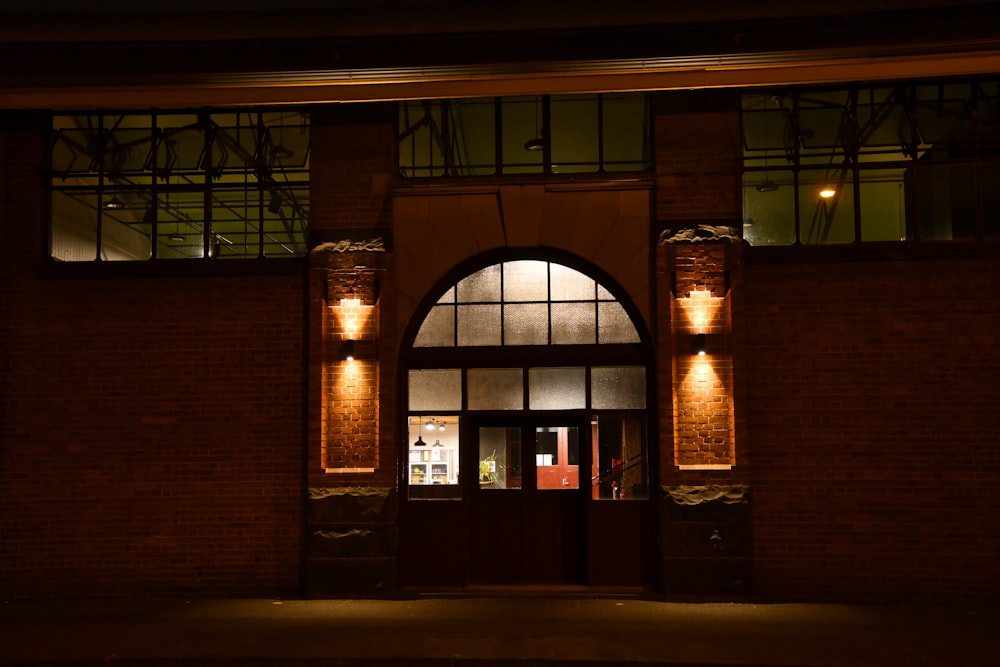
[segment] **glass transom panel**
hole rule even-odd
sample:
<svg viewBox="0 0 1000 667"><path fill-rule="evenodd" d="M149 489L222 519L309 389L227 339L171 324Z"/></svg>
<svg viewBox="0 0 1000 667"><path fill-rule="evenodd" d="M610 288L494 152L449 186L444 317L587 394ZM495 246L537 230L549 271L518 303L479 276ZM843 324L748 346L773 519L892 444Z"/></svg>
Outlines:
<svg viewBox="0 0 1000 667"><path fill-rule="evenodd" d="M628 313L609 291L590 277L570 267L540 260L517 260L489 266L464 278L442 295L426 316L414 341L414 347L577 345L639 343L640 337Z"/></svg>

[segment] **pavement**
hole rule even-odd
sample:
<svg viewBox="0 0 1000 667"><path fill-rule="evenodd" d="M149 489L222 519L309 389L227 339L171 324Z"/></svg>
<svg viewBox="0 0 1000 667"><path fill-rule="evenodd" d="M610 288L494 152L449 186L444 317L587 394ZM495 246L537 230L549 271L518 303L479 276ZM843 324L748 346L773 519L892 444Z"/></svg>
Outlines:
<svg viewBox="0 0 1000 667"><path fill-rule="evenodd" d="M603 664L643 667L659 666L874 666L994 667L1000 664L1000 607L983 608L727 602L681 602L622 595L504 595L414 596L403 599L331 599L0 600L0 664L4 667L150 667L380 667L475 666L580 667Z"/></svg>

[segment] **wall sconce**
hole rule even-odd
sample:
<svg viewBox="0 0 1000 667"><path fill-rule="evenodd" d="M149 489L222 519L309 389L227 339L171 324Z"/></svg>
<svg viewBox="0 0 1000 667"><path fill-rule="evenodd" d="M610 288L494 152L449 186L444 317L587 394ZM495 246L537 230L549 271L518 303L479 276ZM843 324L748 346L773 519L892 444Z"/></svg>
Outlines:
<svg viewBox="0 0 1000 667"><path fill-rule="evenodd" d="M349 339L341 343L340 354L341 359L345 361L351 361L355 359L355 340Z"/></svg>
<svg viewBox="0 0 1000 667"><path fill-rule="evenodd" d="M706 356L706 334L702 333L693 336L691 343L692 345L691 354L697 356Z"/></svg>

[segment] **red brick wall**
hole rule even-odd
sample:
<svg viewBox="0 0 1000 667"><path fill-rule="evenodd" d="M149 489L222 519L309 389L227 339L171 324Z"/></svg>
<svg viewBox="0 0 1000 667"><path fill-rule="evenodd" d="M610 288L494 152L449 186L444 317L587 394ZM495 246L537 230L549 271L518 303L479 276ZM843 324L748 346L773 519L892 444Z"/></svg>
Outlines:
<svg viewBox="0 0 1000 667"><path fill-rule="evenodd" d="M969 260L754 266L746 268L746 375L750 438L753 455L752 482L756 585L762 593L791 598L872 598L886 600L996 599L1000 586L1000 536L994 527L1000 525L1000 409L1000 357L998 353L1000 266L997 261Z"/></svg>
<svg viewBox="0 0 1000 667"><path fill-rule="evenodd" d="M0 265L3 271L0 475L0 592L7 597L291 593L300 587L303 496L303 271L292 267L292 274L231 277L189 276L180 262L159 275L141 271L129 277L94 277L90 266L63 266L69 277L50 277L39 271L45 229L42 119L21 126L0 121Z"/></svg>
<svg viewBox="0 0 1000 667"><path fill-rule="evenodd" d="M725 219L739 220L741 209L739 179L741 165L739 113L739 96L729 91L703 91L661 95L657 98L658 114L655 118L655 157L657 168L656 218L661 221Z"/></svg>
<svg viewBox="0 0 1000 667"><path fill-rule="evenodd" d="M338 105L318 109L313 113L311 125L311 140L315 149L312 154L310 170L311 194L314 204L310 217L310 230L325 230L339 228L381 228L388 224L389 195L395 162L396 138L392 104L369 105Z"/></svg>

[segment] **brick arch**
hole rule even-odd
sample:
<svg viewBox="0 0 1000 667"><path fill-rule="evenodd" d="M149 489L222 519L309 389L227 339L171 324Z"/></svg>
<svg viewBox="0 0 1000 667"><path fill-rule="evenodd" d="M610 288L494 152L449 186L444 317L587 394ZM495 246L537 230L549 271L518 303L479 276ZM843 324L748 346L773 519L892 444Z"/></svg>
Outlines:
<svg viewBox="0 0 1000 667"><path fill-rule="evenodd" d="M397 285L395 323L398 346L403 348L403 333L427 294L457 266L486 253L544 248L577 256L619 283L647 329L652 321L650 310L650 190L645 186L597 187L568 189L542 185L471 186L448 188L446 193L420 187L393 197L394 272Z"/></svg>

